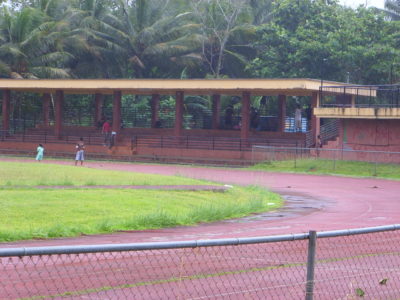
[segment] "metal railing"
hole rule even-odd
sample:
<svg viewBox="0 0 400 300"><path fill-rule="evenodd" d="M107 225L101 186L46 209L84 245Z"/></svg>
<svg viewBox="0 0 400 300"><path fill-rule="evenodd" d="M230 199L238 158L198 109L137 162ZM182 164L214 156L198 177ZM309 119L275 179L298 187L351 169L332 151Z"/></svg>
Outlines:
<svg viewBox="0 0 400 300"><path fill-rule="evenodd" d="M320 135L321 143L324 143L335 138L339 136L339 124L340 124L339 120L335 119L327 119L323 125L321 125L320 130ZM315 146L316 143L315 140L314 132L311 130L305 133L305 145L304 143L305 148L309 148Z"/></svg>
<svg viewBox="0 0 400 300"><path fill-rule="evenodd" d="M169 148L193 149L206 150L216 150L239 151L251 151L252 147L256 145L271 146L276 146L281 145L295 147L304 146L304 141L301 140L285 139L251 138L247 139L243 139L230 137L184 136L180 137L174 136L169 136L139 135L137 136L133 136L131 145L135 147Z"/></svg>
<svg viewBox="0 0 400 300"><path fill-rule="evenodd" d="M320 128L320 134L321 142L324 143L330 140L339 136L339 127L340 121L337 119L327 119L329 120L325 120L325 122Z"/></svg>
<svg viewBox="0 0 400 300"><path fill-rule="evenodd" d="M399 224L378 227L320 232L261 237L154 243L70 246L0 249L0 299L75 299L79 298L92 299L215 299L219 298L250 299L355 299L362 296L369 299L396 299L400 297L400 243Z"/></svg>
<svg viewBox="0 0 400 300"><path fill-rule="evenodd" d="M78 141L82 137L85 143L89 145L102 145L104 142L104 137L100 134L96 133L92 134L88 133L82 133L82 135L76 134L64 134L59 138L53 134L46 131L34 133L29 132L29 133L24 132L18 133L13 133L13 131L8 131L0 130L0 142L30 142L46 144L51 143L74 143Z"/></svg>
<svg viewBox="0 0 400 300"><path fill-rule="evenodd" d="M295 123L295 118L293 117L287 117L289 116L285 117L285 132L306 132L308 127L309 127L309 120L306 119L308 118L302 117L301 120L301 126L300 130L296 128ZM273 130L276 131L278 130Z"/></svg>
<svg viewBox="0 0 400 300"><path fill-rule="evenodd" d="M229 137L199 136L170 136L148 135L136 135L130 137L130 145L131 149L140 147L161 148L195 149L200 150L216 150L239 151L251 151L252 147L256 145L265 146L275 146L298 147L306 146L304 140L286 139L254 138L244 139ZM17 142L31 142L47 144L50 143L72 143L77 142L81 136L87 145L100 145L104 144L104 137L99 133L64 134L59 138L51 134L46 131L34 133L22 133L14 134L10 131L0 131L0 141Z"/></svg>
<svg viewBox="0 0 400 300"><path fill-rule="evenodd" d="M320 88L321 99L320 104L321 107L343 107L372 108L400 108L400 84L396 84L394 85L360 85L338 86L324 86Z"/></svg>

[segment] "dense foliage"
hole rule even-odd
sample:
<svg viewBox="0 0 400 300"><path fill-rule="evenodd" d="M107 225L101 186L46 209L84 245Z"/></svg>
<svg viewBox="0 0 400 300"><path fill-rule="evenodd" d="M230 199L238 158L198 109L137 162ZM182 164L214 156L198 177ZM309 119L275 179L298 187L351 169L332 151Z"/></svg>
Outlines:
<svg viewBox="0 0 400 300"><path fill-rule="evenodd" d="M400 74L400 23L398 19L398 0L388 0L386 10L360 7L355 10L341 6L334 1L299 0L142 0L14 0L3 2L0 14L0 76L7 78L159 78L254 77L258 78L281 77L309 77L369 84L397 82Z"/></svg>

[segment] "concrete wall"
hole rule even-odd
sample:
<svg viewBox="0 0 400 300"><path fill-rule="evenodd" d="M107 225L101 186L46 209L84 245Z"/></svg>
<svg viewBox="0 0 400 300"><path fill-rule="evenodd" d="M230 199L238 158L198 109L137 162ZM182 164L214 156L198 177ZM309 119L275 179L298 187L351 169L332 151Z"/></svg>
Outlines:
<svg viewBox="0 0 400 300"><path fill-rule="evenodd" d="M347 119L345 120L341 120L342 124L342 130L339 139L340 143L344 143L343 146L348 149L357 150L389 151L400 152L400 120L377 120Z"/></svg>

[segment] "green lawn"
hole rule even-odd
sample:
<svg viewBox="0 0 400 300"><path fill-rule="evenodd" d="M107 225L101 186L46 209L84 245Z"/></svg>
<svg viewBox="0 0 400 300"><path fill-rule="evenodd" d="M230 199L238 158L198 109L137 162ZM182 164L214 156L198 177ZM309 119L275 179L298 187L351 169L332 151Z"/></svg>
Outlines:
<svg viewBox="0 0 400 300"><path fill-rule="evenodd" d="M293 160L287 161L273 161L261 163L250 167L250 169L279 172L293 172L313 174L323 174L340 175L358 177L368 177L372 176L382 178L400 180L400 165L396 164L377 164L365 162L353 161L338 161L319 159L320 160L310 159L302 159L295 162Z"/></svg>
<svg viewBox="0 0 400 300"><path fill-rule="evenodd" d="M121 230L136 230L188 225L225 219L241 217L253 213L272 210L282 205L282 201L279 196L257 187L234 187L225 192L141 190L113 189L50 189L42 190L31 187L40 184L52 185L68 184L73 185L90 183L91 185L110 184L207 184L207 182L171 176L162 176L98 170L48 164L22 163L0 163L0 181L7 180L0 193L0 242L39 238L46 238L76 236L82 234L91 234L106 233Z"/></svg>
<svg viewBox="0 0 400 300"><path fill-rule="evenodd" d="M90 168L52 164L13 162L4 162L0 161L0 188L5 186L7 187L24 185L25 186L48 185L64 185L68 186L85 185L190 185L194 184L199 185L209 184L208 182L175 176L168 176L147 174L118 171L102 170Z"/></svg>

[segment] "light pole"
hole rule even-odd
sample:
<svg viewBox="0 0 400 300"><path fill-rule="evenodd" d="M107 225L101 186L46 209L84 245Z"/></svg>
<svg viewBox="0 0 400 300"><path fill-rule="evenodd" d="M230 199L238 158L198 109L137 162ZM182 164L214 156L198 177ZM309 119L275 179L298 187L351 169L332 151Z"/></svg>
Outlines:
<svg viewBox="0 0 400 300"><path fill-rule="evenodd" d="M390 69L390 75L389 73L390 77L390 83L392 86L393 82L393 69L394 63L392 62Z"/></svg>
<svg viewBox="0 0 400 300"><path fill-rule="evenodd" d="M328 60L327 58L323 58L320 65L320 73L321 85L321 89L323 85L323 73L324 63Z"/></svg>
<svg viewBox="0 0 400 300"><path fill-rule="evenodd" d="M327 58L323 58L321 61L320 68L320 80L321 78L320 87L320 95L319 97L321 103L322 100L322 95L323 79L323 70L324 64L327 60Z"/></svg>

